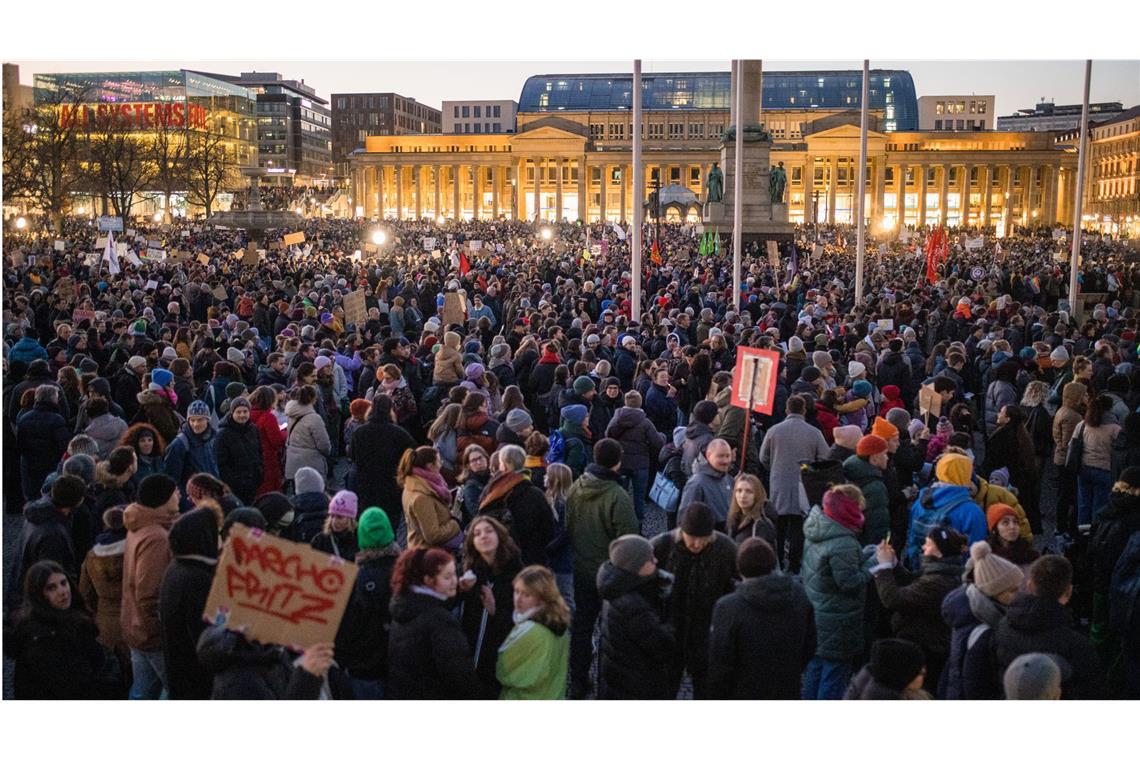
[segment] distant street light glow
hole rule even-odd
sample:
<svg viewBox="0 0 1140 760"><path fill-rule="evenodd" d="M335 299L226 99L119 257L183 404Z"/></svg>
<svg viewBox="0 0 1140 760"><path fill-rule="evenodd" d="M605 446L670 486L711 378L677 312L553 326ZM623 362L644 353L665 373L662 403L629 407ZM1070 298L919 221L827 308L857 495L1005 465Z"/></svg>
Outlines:
<svg viewBox="0 0 1140 760"><path fill-rule="evenodd" d="M548 227L544 227L540 233L543 240L547 240L547 241L551 240L552 236L552 230Z"/></svg>
<svg viewBox="0 0 1140 760"><path fill-rule="evenodd" d="M372 235L372 240L373 244L378 245L383 245L386 240L386 234L381 230L375 230Z"/></svg>
<svg viewBox="0 0 1140 760"><path fill-rule="evenodd" d="M25 217L18 217L16 220L15 225L17 229L21 230L25 229L27 223Z"/></svg>

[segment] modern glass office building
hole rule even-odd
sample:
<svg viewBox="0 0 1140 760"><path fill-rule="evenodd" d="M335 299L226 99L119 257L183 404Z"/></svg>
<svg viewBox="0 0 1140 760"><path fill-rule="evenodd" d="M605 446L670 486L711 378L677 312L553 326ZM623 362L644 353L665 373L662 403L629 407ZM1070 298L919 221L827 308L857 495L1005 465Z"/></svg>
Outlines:
<svg viewBox="0 0 1140 760"><path fill-rule="evenodd" d="M519 100L519 112L600 111L629 110L632 105L632 74L547 74L532 76L525 81ZM777 110L844 110L861 108L862 72L837 71L763 72L763 108ZM677 110L729 110L731 103L731 76L729 72L706 72L702 73L658 73L642 74L643 108L648 111ZM898 70L872 70L869 85L869 107L881 112L885 131L910 131L918 128L918 107L914 84L909 72Z"/></svg>

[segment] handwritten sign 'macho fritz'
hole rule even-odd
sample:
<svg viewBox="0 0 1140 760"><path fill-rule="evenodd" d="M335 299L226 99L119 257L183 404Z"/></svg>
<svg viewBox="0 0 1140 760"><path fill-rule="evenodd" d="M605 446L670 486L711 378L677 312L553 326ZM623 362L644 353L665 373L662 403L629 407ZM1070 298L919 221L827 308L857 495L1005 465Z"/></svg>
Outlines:
<svg viewBox="0 0 1140 760"><path fill-rule="evenodd" d="M242 633L251 640L301 649L317 643L333 641L356 578L356 566L332 555L244 526L235 526L222 552L204 612L207 621Z"/></svg>

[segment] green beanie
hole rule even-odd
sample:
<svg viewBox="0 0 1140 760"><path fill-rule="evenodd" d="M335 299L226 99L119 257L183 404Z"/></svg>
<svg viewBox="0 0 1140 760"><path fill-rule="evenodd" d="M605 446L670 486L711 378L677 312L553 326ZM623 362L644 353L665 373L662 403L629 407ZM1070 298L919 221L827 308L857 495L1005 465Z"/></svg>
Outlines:
<svg viewBox="0 0 1140 760"><path fill-rule="evenodd" d="M373 549L382 549L393 543L395 536L388 517L384 511L377 507L370 507L363 512L358 521L358 546L360 550Z"/></svg>

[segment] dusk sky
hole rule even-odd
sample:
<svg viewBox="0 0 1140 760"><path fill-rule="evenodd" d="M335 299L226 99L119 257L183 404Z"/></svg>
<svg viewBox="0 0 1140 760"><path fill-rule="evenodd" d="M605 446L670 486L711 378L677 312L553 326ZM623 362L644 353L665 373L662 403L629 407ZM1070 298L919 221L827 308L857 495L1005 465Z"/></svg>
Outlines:
<svg viewBox="0 0 1140 760"><path fill-rule="evenodd" d="M631 71L632 61L431 61L285 61L257 60L103 61L91 60L57 61L18 60L22 82L31 84L34 73L73 71L122 71L188 68L234 74L244 71L277 71L287 78L303 79L325 98L333 92L369 92L394 91L436 108L444 99L518 99L523 82L530 75L548 73L575 73ZM919 95L995 94L998 116L1031 107L1042 98L1060 103L1081 103L1084 66L1081 61L955 61L871 60L871 68L892 68L910 70ZM1094 61L1090 97L1093 102L1121 101L1126 108L1140 103L1140 60ZM644 60L644 73L671 71L728 71L729 60L680 61L672 60ZM860 69L861 60L814 61L765 60L767 70Z"/></svg>

